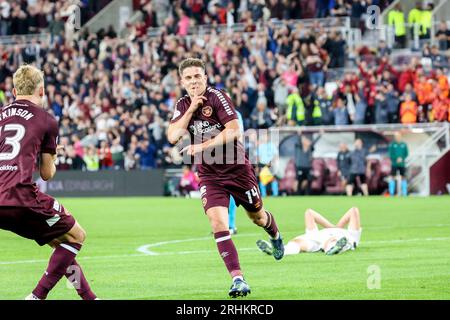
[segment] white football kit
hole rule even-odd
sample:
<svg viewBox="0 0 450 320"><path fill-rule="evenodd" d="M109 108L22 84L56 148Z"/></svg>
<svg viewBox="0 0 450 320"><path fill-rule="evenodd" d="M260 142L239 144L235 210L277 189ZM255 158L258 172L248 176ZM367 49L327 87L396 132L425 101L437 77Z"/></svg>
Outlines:
<svg viewBox="0 0 450 320"><path fill-rule="evenodd" d="M359 245L362 229L357 230L340 228L325 228L319 231L317 228L312 230L306 230L305 234L295 238L298 239L302 239L306 241L307 245L307 252L316 252L324 249L326 241L332 237L336 237L338 239L345 237L347 238L347 244L341 252L346 251L350 249L353 250Z"/></svg>

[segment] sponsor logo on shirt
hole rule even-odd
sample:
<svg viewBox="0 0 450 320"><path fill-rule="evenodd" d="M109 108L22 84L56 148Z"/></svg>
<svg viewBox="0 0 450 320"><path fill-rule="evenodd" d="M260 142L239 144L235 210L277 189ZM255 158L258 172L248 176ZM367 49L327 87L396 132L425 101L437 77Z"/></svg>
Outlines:
<svg viewBox="0 0 450 320"><path fill-rule="evenodd" d="M219 129L223 126L219 123L212 125L208 122L210 121L197 121L199 122L195 122L194 125L190 125L189 128L191 132L195 135L201 134L205 134Z"/></svg>
<svg viewBox="0 0 450 320"><path fill-rule="evenodd" d="M0 166L0 171L17 171L18 169L18 167L16 166L7 165L4 165Z"/></svg>

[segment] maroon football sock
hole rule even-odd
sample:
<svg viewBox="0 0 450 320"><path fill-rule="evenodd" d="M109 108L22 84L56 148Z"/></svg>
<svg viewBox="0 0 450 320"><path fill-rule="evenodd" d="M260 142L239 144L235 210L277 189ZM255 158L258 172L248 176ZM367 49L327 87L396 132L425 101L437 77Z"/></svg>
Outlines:
<svg viewBox="0 0 450 320"><path fill-rule="evenodd" d="M37 298L42 299L46 299L49 292L56 284L66 273L67 268L72 264L77 254L83 245L75 243L64 242L55 248L54 252L50 258L48 266L46 271L39 282L36 288L32 292Z"/></svg>
<svg viewBox="0 0 450 320"><path fill-rule="evenodd" d="M270 212L266 211L267 219L268 219L266 225L264 226L264 230L268 233L271 238L274 239L278 238L279 232L277 225L273 216Z"/></svg>
<svg viewBox="0 0 450 320"><path fill-rule="evenodd" d="M229 231L221 231L214 234L219 253L223 260L231 277L240 276L242 275L239 262L238 254L234 244L232 240L231 241L231 236Z"/></svg>
<svg viewBox="0 0 450 320"><path fill-rule="evenodd" d="M69 268L65 274L76 290L79 296L84 300L95 300L97 297L92 291L86 278L85 277L81 267L74 258L71 267L73 268Z"/></svg>

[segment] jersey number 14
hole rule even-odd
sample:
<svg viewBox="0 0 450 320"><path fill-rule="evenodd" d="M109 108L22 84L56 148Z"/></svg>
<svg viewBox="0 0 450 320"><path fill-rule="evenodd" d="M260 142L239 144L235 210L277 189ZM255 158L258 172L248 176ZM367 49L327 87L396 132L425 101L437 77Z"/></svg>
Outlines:
<svg viewBox="0 0 450 320"><path fill-rule="evenodd" d="M252 204L253 202L252 196L258 198L259 200L259 194L256 186L251 189L247 191L246 190L246 195L247 193L249 203Z"/></svg>

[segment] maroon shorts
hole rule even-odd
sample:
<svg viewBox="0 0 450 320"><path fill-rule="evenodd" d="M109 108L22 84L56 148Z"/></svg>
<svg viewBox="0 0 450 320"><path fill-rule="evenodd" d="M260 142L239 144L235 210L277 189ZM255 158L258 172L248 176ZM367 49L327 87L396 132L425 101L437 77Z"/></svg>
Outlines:
<svg viewBox="0 0 450 320"><path fill-rule="evenodd" d="M49 196L41 194L40 199L45 198L45 201L41 202L41 206L31 207L33 208L25 207L0 206L0 229L11 231L25 238L32 239L42 246L67 233L75 225L75 220L71 214L61 205L55 200Z"/></svg>
<svg viewBox="0 0 450 320"><path fill-rule="evenodd" d="M210 208L218 206L229 207L230 195L234 197L237 206L242 205L248 212L257 212L262 208L263 204L260 192L254 171L252 170L236 177L232 179L201 179L200 185L200 189L202 201L205 212Z"/></svg>

